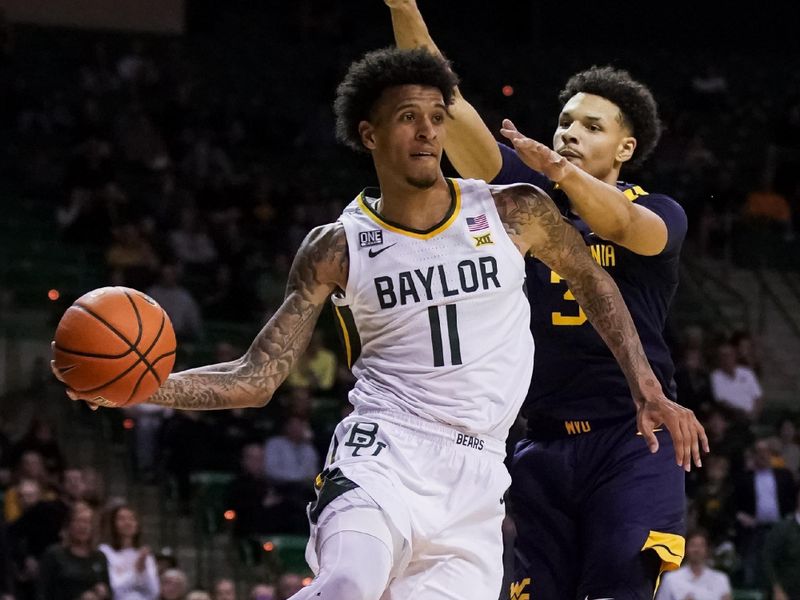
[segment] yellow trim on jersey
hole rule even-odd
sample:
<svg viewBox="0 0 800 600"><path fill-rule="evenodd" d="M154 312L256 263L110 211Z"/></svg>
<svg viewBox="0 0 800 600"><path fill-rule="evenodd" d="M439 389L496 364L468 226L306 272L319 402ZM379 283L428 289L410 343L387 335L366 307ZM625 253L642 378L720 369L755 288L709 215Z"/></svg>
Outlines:
<svg viewBox="0 0 800 600"><path fill-rule="evenodd" d="M334 310L338 319L340 326L342 330L346 353L348 368L352 366L352 353L350 340L348 331L346 325L342 316L340 312L339 307L334 305Z"/></svg>
<svg viewBox="0 0 800 600"><path fill-rule="evenodd" d="M658 577L656 583L656 592L660 584L661 578L664 572L675 570L679 568L684 557L685 553L685 538L677 534L653 531L651 530L641 550L641 551L652 550L656 552L661 560L661 564Z"/></svg>
<svg viewBox="0 0 800 600"><path fill-rule="evenodd" d="M632 202L641 196L648 195L648 192L644 191L640 186L634 185L633 187L623 190L623 194Z"/></svg>
<svg viewBox="0 0 800 600"><path fill-rule="evenodd" d="M443 222L432 230L422 233L391 224L387 222L371 207L366 203L363 191L357 198L358 203L363 212L374 221L387 230L409 236L418 239L427 240L446 230L455 220L460 213L461 205L461 191L458 184L455 180L447 178L452 185L454 192L454 206L452 210L452 214Z"/></svg>

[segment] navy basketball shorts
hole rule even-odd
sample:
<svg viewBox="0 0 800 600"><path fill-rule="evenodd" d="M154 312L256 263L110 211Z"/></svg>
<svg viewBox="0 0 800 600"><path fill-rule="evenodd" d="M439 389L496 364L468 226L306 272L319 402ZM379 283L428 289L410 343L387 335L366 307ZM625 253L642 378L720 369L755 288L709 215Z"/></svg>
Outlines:
<svg viewBox="0 0 800 600"><path fill-rule="evenodd" d="M511 600L652 600L661 573L678 567L684 555L685 515L684 471L676 463L672 441L667 430L657 431L660 450L652 455L632 420L601 429L549 441L521 440L517 446L511 467L510 509L517 531L515 550L515 573L509 596Z"/></svg>

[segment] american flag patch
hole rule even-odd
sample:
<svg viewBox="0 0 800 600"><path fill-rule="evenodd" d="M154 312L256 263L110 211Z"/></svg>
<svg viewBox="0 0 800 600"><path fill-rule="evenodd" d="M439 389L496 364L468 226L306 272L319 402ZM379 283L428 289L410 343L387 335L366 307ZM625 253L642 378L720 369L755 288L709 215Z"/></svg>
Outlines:
<svg viewBox="0 0 800 600"><path fill-rule="evenodd" d="M488 220L485 214L481 214L475 217L467 217L466 220L468 227L469 231L473 232L483 230L489 228Z"/></svg>

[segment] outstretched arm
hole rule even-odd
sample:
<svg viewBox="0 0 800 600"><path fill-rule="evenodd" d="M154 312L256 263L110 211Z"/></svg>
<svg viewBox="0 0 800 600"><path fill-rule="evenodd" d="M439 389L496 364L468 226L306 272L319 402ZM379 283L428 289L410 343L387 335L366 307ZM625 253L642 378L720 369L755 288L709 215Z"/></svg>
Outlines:
<svg viewBox="0 0 800 600"><path fill-rule="evenodd" d="M691 468L692 457L700 467L700 443L708 451L704 429L692 412L666 398L645 354L633 321L615 282L594 260L577 230L565 221L550 198L538 188L526 185L516 185L495 191L498 210L507 230L523 252L530 252L569 282L570 289L592 324L616 358L627 380L637 407L637 421L639 430L653 452L658 450L658 440L652 431L663 423L669 430L674 440L677 462L687 470Z"/></svg>
<svg viewBox="0 0 800 600"><path fill-rule="evenodd" d="M502 166L502 156L492 133L473 106L456 89L455 102L449 109L448 137L444 147L450 161L462 177L480 179L491 181L497 176ZM432 39L415 0L384 0L390 8L395 39L397 47L406 49L423 47L438 55L442 54Z"/></svg>
<svg viewBox="0 0 800 600"><path fill-rule="evenodd" d="M308 345L320 313L331 292L337 287L345 289L349 262L344 230L339 223L314 228L300 246L290 271L285 299L280 307L255 338L247 352L238 360L196 368L172 374L147 402L178 409L205 410L263 406L270 400L274 392L286 378ZM94 405L111 406L102 398L81 398L72 390L67 391L72 399L83 399Z"/></svg>
<svg viewBox="0 0 800 600"><path fill-rule="evenodd" d="M651 256L661 253L667 245L668 239L667 226L661 217L647 208L633 203L616 187L598 179L574 165L551 149L519 132L510 120L504 119L501 133L512 142L521 160L529 167L544 174L561 188L568 197L573 208L598 236L618 244L640 255Z"/></svg>

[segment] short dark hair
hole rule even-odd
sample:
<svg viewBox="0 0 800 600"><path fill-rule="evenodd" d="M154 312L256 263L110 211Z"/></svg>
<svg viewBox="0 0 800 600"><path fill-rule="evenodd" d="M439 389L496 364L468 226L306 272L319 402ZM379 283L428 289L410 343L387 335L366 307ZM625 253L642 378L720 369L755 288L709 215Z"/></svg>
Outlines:
<svg viewBox="0 0 800 600"><path fill-rule="evenodd" d="M337 88L334 109L336 117L336 138L354 150L365 151L358 129L359 123L370 118L376 103L386 88L403 85L420 85L438 88L441 92L446 106L451 105L454 100L454 92L458 82L458 77L452 70L448 60L423 48L409 50L394 48L385 48L367 53L358 61L352 63L345 77Z"/></svg>
<svg viewBox="0 0 800 600"><path fill-rule="evenodd" d="M574 74L567 82L559 97L562 107L575 95L582 92L603 97L619 107L624 121L637 141L637 146L634 155L628 163L632 167L640 166L652 152L657 144L662 132L662 124L658 115L657 103L648 87L632 78L628 71L608 66L593 66L587 70Z"/></svg>
<svg viewBox="0 0 800 600"><path fill-rule="evenodd" d="M707 543L709 542L710 538L708 531L702 528L698 527L689 531L686 536L684 541L688 542L691 538L700 537L704 538Z"/></svg>

